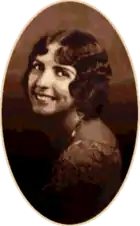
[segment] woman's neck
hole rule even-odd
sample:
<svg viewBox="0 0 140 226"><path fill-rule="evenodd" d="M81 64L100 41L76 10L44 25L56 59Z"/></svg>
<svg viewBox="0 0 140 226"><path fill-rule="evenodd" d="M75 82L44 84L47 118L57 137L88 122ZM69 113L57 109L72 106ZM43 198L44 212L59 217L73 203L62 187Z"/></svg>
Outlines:
<svg viewBox="0 0 140 226"><path fill-rule="evenodd" d="M68 113L64 119L63 121L63 125L66 132L67 130L68 135L69 133L70 135L75 128L80 119L80 118L77 113L75 109L72 109L72 110L68 112Z"/></svg>
<svg viewBox="0 0 140 226"><path fill-rule="evenodd" d="M80 119L75 109L72 109L68 111L70 112L64 112L60 114L59 112L59 114L48 117L45 117L41 118L40 116L40 126L39 126L41 130L47 134L48 137L49 135L50 140L53 141L57 138L57 139L63 137L67 137L71 135L76 126Z"/></svg>

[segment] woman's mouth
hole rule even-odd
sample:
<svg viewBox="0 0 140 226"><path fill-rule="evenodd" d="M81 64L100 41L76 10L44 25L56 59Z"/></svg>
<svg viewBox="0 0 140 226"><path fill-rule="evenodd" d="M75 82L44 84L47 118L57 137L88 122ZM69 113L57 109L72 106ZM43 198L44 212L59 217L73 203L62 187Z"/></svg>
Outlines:
<svg viewBox="0 0 140 226"><path fill-rule="evenodd" d="M36 100L40 101L44 103L44 102L47 103L51 101L55 101L56 99L54 96L46 94L34 93L34 95L36 99Z"/></svg>

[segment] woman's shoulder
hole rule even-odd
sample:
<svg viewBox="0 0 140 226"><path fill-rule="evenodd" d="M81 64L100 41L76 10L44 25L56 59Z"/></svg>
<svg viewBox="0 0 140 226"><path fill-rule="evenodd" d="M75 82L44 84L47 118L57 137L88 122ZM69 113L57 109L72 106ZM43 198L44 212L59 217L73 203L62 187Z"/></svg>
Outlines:
<svg viewBox="0 0 140 226"><path fill-rule="evenodd" d="M107 161L109 164L109 162L115 164L121 164L120 152L117 143L116 139L114 135L111 131L102 121L98 119L99 120L87 122L83 122L74 139L70 146L68 147L67 151L63 153L63 157L67 159L68 160L78 163L89 162L94 166L93 162L96 163L94 162L102 163Z"/></svg>
<svg viewBox="0 0 140 226"><path fill-rule="evenodd" d="M95 119L88 121L83 121L80 128L77 132L76 137L79 141L80 140L92 141L96 143L99 143L107 145L111 147L116 147L116 140L115 136L111 130L108 127L102 120L98 118L99 119Z"/></svg>
<svg viewBox="0 0 140 226"><path fill-rule="evenodd" d="M74 165L90 165L93 167L104 163L108 165L113 164L121 165L120 151L119 150L115 137L111 131L100 121L101 122L97 121L95 123L91 122L91 125L83 124L80 129L77 133L72 142L69 146L66 151L62 153L62 160L66 160Z"/></svg>

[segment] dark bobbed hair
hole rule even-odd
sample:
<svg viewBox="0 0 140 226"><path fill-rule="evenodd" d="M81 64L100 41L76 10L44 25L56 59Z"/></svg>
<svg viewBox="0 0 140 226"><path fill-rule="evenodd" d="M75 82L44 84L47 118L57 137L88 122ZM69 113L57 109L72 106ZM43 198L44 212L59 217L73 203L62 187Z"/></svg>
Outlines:
<svg viewBox="0 0 140 226"><path fill-rule="evenodd" d="M77 111L83 114L85 119L89 119L94 117L98 117L101 112L104 105L107 100L108 92L108 87L109 79L112 74L110 66L108 62L108 57L106 52L100 45L97 41L94 36L88 33L78 30L70 31L62 30L56 33L42 37L34 46L32 51L29 57L28 66L27 70L24 77L23 82L24 87L27 95L27 87L28 77L30 72L32 68L32 64L35 59L37 55L42 55L46 54L48 50L47 47L50 44L54 42L60 42L60 47L55 54L55 58L56 62L65 65L70 65L74 67L77 71L77 75L74 81L70 83L69 89L71 94L74 98Z"/></svg>

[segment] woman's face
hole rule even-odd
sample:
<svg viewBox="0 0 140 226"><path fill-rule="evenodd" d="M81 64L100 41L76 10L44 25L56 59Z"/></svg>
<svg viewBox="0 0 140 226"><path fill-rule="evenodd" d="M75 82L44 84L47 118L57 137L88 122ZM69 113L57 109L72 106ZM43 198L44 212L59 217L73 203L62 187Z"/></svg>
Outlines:
<svg viewBox="0 0 140 226"><path fill-rule="evenodd" d="M71 82L75 79L76 75L76 71L74 67L66 65L63 65L55 62L55 55L56 51L61 47L58 43L53 43L48 46L48 52L44 55L37 55L33 63L32 64L32 68L29 75L28 82L28 92L30 101L32 105L32 109L35 113L43 115L51 115L60 112L68 110L73 105L74 101L74 100L70 94L69 90L69 86Z"/></svg>

